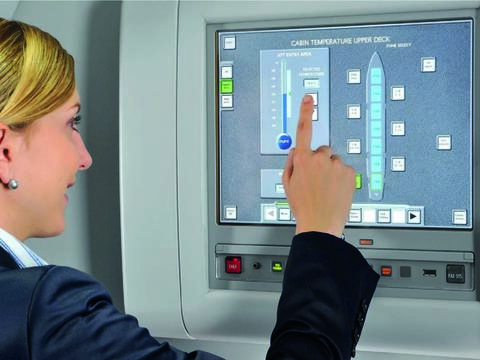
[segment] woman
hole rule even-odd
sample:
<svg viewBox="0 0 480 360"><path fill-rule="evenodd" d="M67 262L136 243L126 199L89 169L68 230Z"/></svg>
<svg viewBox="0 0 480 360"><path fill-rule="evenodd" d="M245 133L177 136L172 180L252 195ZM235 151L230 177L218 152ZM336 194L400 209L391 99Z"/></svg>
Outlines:
<svg viewBox="0 0 480 360"><path fill-rule="evenodd" d="M35 27L23 23L0 19L0 180L3 185L0 189L0 354L1 360L46 359L219 359L215 355L199 352L186 354L152 338L146 329L140 328L135 318L122 314L114 307L107 291L93 278L74 269L48 265L22 243L30 237L56 236L64 230L64 212L68 201L67 190L75 184L77 171L88 169L93 163L78 130L80 100L76 90L73 59L52 36ZM284 290L279 304L277 324L272 335L272 344L267 357L271 359L348 358L358 339L363 322L357 324L360 313L364 317L378 278L355 248L340 240L353 193L353 170L345 165L326 146L314 152L310 151L311 133L312 98L306 97L302 105L297 136L297 149L290 153L283 179L289 200L297 219L297 231L285 276ZM343 300L342 305L326 302L332 299L327 290ZM325 274L310 280L306 274L313 269ZM334 258L349 257L349 265L337 263ZM342 276L327 274L341 268ZM325 314L322 306L332 310Z"/></svg>

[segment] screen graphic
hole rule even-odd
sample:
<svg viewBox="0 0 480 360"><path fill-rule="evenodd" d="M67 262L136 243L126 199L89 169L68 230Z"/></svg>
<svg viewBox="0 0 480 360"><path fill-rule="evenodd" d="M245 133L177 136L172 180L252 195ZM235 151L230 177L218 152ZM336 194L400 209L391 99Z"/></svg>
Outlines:
<svg viewBox="0 0 480 360"><path fill-rule="evenodd" d="M300 101L306 93L314 98L312 149L326 144L356 170L356 191L347 226L430 228L472 228L473 163L472 158L472 98L473 20L460 20L336 27L217 32L217 89L218 193L219 223L272 224L295 224L295 218L288 205L281 179L284 165L289 150L295 146L296 127Z"/></svg>
<svg viewBox="0 0 480 360"><path fill-rule="evenodd" d="M292 111L293 105L298 106L304 93L309 93L314 99L314 105L312 142L315 147L329 144L329 51L327 47L322 49L286 50L268 50L260 52L260 67L261 97L260 101L262 105L261 122L261 154L286 154L294 145L298 116L297 112Z"/></svg>

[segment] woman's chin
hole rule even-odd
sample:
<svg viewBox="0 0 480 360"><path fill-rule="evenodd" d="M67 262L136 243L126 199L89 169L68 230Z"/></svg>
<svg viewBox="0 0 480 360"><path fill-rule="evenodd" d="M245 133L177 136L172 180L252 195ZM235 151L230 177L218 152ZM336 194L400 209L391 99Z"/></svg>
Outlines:
<svg viewBox="0 0 480 360"><path fill-rule="evenodd" d="M63 216L61 216L63 217L54 223L51 223L50 226L46 227L41 230L41 235L36 236L39 237L55 237L60 235L64 232L65 228L65 222Z"/></svg>

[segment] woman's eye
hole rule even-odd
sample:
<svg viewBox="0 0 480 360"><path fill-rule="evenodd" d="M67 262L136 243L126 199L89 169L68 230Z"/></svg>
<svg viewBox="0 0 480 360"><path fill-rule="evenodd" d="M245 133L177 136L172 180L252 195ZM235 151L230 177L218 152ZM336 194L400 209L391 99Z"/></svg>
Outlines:
<svg viewBox="0 0 480 360"><path fill-rule="evenodd" d="M73 130L79 132L78 125L79 125L81 120L81 116L78 114L72 118L70 123Z"/></svg>

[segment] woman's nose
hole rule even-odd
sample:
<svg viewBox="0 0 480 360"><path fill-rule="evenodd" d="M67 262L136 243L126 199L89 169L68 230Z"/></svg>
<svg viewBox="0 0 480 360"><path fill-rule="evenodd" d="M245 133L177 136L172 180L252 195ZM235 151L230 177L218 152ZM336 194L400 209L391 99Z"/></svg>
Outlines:
<svg viewBox="0 0 480 360"><path fill-rule="evenodd" d="M86 170L92 165L93 161L93 160L85 145L80 135L79 138L79 148L80 154L79 161L80 159L79 166L79 170Z"/></svg>

